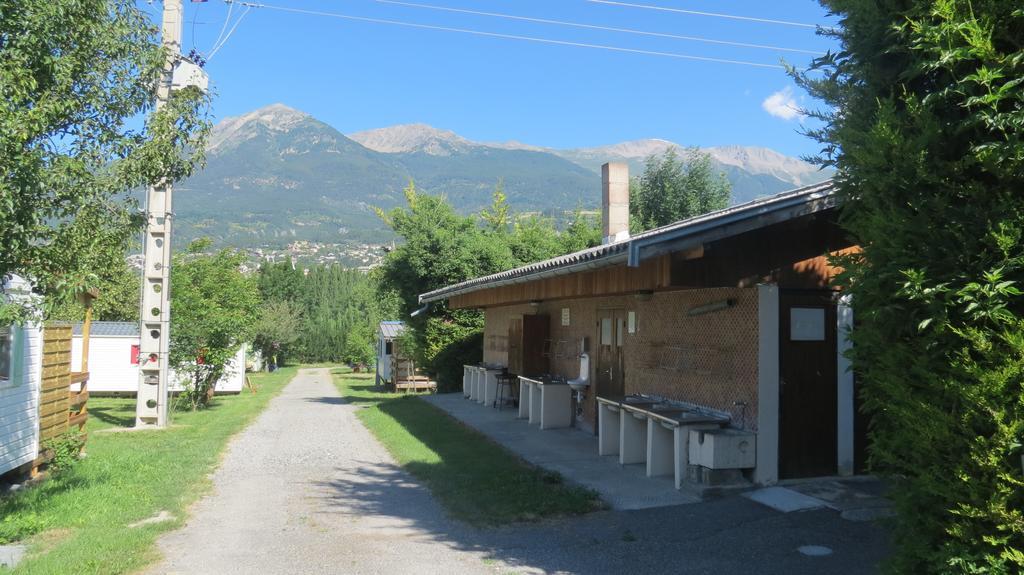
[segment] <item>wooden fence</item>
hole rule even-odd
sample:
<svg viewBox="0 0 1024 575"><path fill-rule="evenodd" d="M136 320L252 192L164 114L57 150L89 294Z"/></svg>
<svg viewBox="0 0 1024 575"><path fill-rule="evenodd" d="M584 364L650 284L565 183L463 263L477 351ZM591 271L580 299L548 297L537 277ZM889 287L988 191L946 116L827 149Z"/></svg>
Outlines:
<svg viewBox="0 0 1024 575"><path fill-rule="evenodd" d="M69 390L71 382L71 326L47 325L43 333L43 350L39 424L41 444L66 432L69 427Z"/></svg>
<svg viewBox="0 0 1024 575"><path fill-rule="evenodd" d="M76 425L83 434L88 417L86 405L89 396L87 386L89 371L71 372L72 327L68 325L51 324L44 327L43 335L43 350L39 412L39 437L41 447L48 441L58 437ZM46 463L52 455L42 450L33 467ZM75 383L81 383L81 389L75 393L70 390L70 386ZM83 331L83 343L88 341L88 322ZM83 354L88 354L88 344L83 345ZM83 370L87 368L87 359L83 363Z"/></svg>

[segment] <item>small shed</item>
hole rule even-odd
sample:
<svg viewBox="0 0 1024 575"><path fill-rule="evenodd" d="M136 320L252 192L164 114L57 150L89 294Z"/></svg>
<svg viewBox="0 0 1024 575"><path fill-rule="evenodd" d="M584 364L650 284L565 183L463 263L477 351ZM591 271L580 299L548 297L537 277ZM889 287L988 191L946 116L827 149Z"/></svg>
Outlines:
<svg viewBox="0 0 1024 575"><path fill-rule="evenodd" d="M124 395L135 395L139 384L139 324L134 322L117 322L95 321L91 325L89 355L90 378L89 389L91 394ZM246 345L242 345L228 367L228 371L216 385L216 393L239 393L245 386ZM82 324L77 322L73 326L72 349L72 365L80 365L82 354ZM179 379L172 370L170 377L172 391L181 391Z"/></svg>
<svg viewBox="0 0 1024 575"><path fill-rule="evenodd" d="M402 334L405 329L404 323L400 321L381 321L379 325L377 346L376 379L378 385L392 383L392 367L397 355L397 346L396 339Z"/></svg>
<svg viewBox="0 0 1024 575"><path fill-rule="evenodd" d="M0 475L34 462L39 452L39 405L41 374L42 328L38 323L30 322L20 326L16 325L0 328ZM29 283L16 275L3 280L1 297L10 302L30 298L31 291Z"/></svg>

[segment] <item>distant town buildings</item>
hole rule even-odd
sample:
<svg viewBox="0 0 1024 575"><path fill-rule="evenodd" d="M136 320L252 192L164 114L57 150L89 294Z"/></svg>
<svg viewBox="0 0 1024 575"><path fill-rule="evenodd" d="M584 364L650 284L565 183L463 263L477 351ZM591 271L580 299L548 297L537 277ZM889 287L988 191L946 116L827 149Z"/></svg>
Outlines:
<svg viewBox="0 0 1024 575"><path fill-rule="evenodd" d="M379 265L385 253L386 244L350 244L322 243L304 240L300 240L283 247L264 246L240 249L248 255L248 260L243 266L243 272L255 272L263 262L275 263L291 259L297 267L307 268L319 265L339 265L349 268L367 271ZM145 262L142 254L131 254L126 257L129 267L140 272Z"/></svg>

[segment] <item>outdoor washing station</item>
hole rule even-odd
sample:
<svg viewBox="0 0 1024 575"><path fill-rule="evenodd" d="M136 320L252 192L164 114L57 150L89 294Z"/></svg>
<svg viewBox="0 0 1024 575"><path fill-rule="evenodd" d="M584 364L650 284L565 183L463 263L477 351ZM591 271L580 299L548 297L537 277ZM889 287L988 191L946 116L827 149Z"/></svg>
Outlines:
<svg viewBox="0 0 1024 575"><path fill-rule="evenodd" d="M673 476L675 488L680 489L686 480L708 482L699 472L724 472L729 479L738 478L740 470L755 467L756 437L754 433L728 427L730 416L650 395L634 394L620 397L597 397L598 415L598 451L600 456L617 456L620 465L645 464L647 477ZM561 378L518 376L519 400L517 417L538 425L541 430L572 427L574 418L573 389ZM465 365L464 369L463 394L465 398L489 407L497 405L499 392L498 378L505 373L505 367L494 365Z"/></svg>
<svg viewBox="0 0 1024 575"><path fill-rule="evenodd" d="M541 430L571 427L573 419L572 388L562 378L530 378L518 376L519 392L518 417L532 424L539 424ZM501 366L482 364L484 365L464 365L463 397L486 406L495 406L499 398L499 378L507 371Z"/></svg>
<svg viewBox="0 0 1024 575"><path fill-rule="evenodd" d="M703 410L653 396L635 394L621 397L597 397L598 409L598 446L600 456L618 455L620 464L646 464L647 477L673 476L676 489L680 488L688 477L693 481L706 482L704 478L690 474L695 469L732 473L732 477L738 477L739 470L755 467L755 434L725 427L731 422L728 415Z"/></svg>

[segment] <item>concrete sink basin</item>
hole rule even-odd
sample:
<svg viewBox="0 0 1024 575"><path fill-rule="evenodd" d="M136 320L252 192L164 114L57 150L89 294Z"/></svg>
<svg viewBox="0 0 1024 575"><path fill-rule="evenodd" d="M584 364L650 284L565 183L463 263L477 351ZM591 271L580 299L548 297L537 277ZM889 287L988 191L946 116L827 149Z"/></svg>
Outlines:
<svg viewBox="0 0 1024 575"><path fill-rule="evenodd" d="M567 383L573 391L582 392L586 390L589 386L589 381L569 380Z"/></svg>

